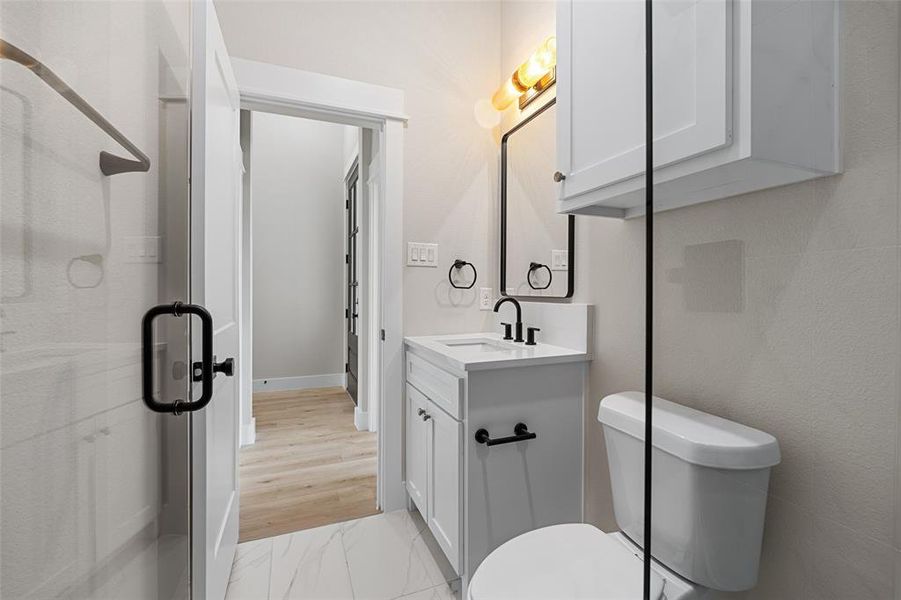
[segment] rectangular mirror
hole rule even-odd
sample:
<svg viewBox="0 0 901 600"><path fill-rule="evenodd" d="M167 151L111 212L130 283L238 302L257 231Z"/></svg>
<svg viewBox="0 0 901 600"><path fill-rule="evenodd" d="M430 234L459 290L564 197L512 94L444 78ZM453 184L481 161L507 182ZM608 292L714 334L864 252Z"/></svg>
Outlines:
<svg viewBox="0 0 901 600"><path fill-rule="evenodd" d="M501 149L500 290L503 295L521 298L571 298L574 291L574 215L559 215L556 211L557 191L554 176L556 169L556 111L554 98L509 131L502 138Z"/></svg>

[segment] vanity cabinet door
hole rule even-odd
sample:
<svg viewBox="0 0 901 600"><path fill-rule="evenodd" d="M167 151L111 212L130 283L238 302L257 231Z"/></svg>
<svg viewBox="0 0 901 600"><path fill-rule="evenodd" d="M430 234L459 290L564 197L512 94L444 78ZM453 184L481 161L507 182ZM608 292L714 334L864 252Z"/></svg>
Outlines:
<svg viewBox="0 0 901 600"><path fill-rule="evenodd" d="M424 518L428 519L428 499L429 437L431 425L427 420L422 420L427 410L428 401L425 396L413 387L407 383L406 388L405 430L405 483L407 491L413 501Z"/></svg>
<svg viewBox="0 0 901 600"><path fill-rule="evenodd" d="M463 425L434 404L430 402L427 412L431 426L430 445L430 466L428 526L456 572L460 574L461 558L461 518L462 504L461 500L462 488L461 480L462 470L462 439Z"/></svg>
<svg viewBox="0 0 901 600"><path fill-rule="evenodd" d="M645 167L645 67L644 2L633 0L618 2L598 2L590 0L558 0L557 7L558 64L557 69L557 144L558 168L565 176L560 197L563 201L643 174ZM657 5L654 11L654 50L655 164L658 168L731 144L732 88L732 0L675 0Z"/></svg>

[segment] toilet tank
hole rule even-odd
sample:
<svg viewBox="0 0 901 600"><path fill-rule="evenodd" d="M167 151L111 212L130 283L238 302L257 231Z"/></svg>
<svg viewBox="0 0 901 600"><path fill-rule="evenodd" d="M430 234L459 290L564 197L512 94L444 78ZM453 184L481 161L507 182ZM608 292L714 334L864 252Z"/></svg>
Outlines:
<svg viewBox="0 0 901 600"><path fill-rule="evenodd" d="M739 591L753 588L757 582L770 468L781 461L777 440L767 433L655 397L653 402L652 469L652 555L659 562L686 579L715 590ZM644 419L644 392L625 392L606 397L601 401L598 417L604 428L616 520L623 532L636 543L643 546Z"/></svg>

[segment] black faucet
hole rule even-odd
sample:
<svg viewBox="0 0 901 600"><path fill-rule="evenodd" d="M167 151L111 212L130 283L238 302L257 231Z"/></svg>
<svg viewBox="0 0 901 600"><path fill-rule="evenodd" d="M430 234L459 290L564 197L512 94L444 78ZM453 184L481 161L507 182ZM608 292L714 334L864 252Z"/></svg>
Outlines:
<svg viewBox="0 0 901 600"><path fill-rule="evenodd" d="M524 342L523 335L523 328L521 306L518 300L512 297L506 296L497 301L494 307L494 312L499 312L499 308L506 302L512 302L516 309L515 337L514 342Z"/></svg>

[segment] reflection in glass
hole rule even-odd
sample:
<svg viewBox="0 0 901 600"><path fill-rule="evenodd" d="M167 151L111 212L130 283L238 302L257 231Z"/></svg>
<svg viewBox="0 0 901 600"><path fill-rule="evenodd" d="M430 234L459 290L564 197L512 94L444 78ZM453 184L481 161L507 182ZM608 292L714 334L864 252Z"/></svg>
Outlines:
<svg viewBox="0 0 901 600"><path fill-rule="evenodd" d="M506 294L515 296L568 297L572 292L570 271L573 217L557 214L557 190L554 175L556 168L556 115L555 100L551 101L504 136L502 155L502 285Z"/></svg>
<svg viewBox="0 0 901 600"><path fill-rule="evenodd" d="M0 196L2 215L2 296L0 303L0 491L0 597L188 598L188 419L151 414L140 401L140 319L145 310L165 298L187 299L188 147L189 4L150 1L137 3L105 2L3 2L0 6L1 37L42 61L150 158L150 172L102 175L98 159L101 150L126 157L129 153L30 70L10 60L0 60ZM174 320L157 331L158 393L186 393L187 380L177 368L188 361L185 326Z"/></svg>

